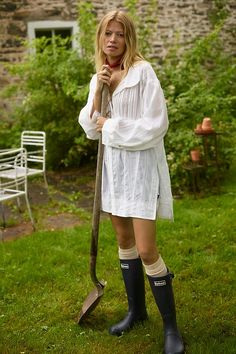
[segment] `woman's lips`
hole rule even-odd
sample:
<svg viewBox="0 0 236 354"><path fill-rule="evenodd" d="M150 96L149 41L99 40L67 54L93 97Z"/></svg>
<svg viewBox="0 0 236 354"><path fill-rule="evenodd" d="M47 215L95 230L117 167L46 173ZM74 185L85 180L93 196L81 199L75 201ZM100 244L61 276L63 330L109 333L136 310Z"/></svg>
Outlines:
<svg viewBox="0 0 236 354"><path fill-rule="evenodd" d="M107 46L107 49L110 50L114 50L119 49L115 46Z"/></svg>

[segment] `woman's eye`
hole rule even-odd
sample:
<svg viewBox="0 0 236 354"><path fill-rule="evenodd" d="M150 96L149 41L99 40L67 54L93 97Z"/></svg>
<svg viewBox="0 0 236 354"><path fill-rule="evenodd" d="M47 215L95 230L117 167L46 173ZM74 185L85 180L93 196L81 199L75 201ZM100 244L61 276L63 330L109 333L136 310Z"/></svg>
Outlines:
<svg viewBox="0 0 236 354"><path fill-rule="evenodd" d="M122 33L115 33L117 37L123 38L124 36L124 34ZM105 37L106 36L108 37L112 35L112 32L108 31L106 31L105 33Z"/></svg>

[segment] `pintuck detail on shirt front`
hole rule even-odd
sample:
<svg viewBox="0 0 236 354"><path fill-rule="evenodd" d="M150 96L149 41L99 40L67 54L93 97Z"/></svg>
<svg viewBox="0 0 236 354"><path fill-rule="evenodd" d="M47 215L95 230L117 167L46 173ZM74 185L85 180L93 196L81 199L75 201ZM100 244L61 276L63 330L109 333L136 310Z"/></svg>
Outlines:
<svg viewBox="0 0 236 354"><path fill-rule="evenodd" d="M163 139L168 128L168 119L165 100L162 89L154 71L148 62L142 61L130 68L127 74L117 87L110 98L108 110L110 118L105 122L102 132L102 139L104 146L102 185L102 210L120 216L141 218L154 220L158 216L162 218L173 219L173 206L168 166L167 165ZM90 82L90 92L86 106L80 111L79 122L90 139L98 139L99 134L96 130L95 120L90 118L97 77L95 74Z"/></svg>

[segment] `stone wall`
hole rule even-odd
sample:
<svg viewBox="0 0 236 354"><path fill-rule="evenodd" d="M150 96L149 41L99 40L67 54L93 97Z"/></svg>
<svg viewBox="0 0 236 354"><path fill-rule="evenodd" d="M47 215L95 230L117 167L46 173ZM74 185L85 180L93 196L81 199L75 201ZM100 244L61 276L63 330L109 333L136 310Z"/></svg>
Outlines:
<svg viewBox="0 0 236 354"><path fill-rule="evenodd" d="M8 78L1 62L16 62L21 61L25 51L21 44L21 40L27 38L27 21L54 20L69 20L76 19L77 13L76 5L77 1L57 0L52 1L48 0L15 0L9 1L1 0L0 5L0 66L0 88L4 86L9 82L9 78Z"/></svg>
<svg viewBox="0 0 236 354"><path fill-rule="evenodd" d="M9 83L9 79L3 66L3 62L19 62L24 54L24 49L21 44L21 39L27 38L27 22L39 20L76 20L77 16L77 0L1 0L0 5L0 89ZM177 33L179 37L179 42L184 46L188 45L194 37L203 35L207 33L211 27L209 19L209 12L212 8L213 1L205 0L157 0L156 12L152 15L158 17L158 24L156 30L155 39L153 42L153 55L158 58L163 58L174 41ZM231 52L236 54L236 44L229 32L236 23L236 0L231 0L228 5L231 15L228 20L226 36L226 42L230 47ZM123 1L115 0L106 0L102 1L94 0L94 7L98 17L99 18L109 10L117 8L122 8ZM148 4L148 0L139 0L139 14L145 21L145 14Z"/></svg>

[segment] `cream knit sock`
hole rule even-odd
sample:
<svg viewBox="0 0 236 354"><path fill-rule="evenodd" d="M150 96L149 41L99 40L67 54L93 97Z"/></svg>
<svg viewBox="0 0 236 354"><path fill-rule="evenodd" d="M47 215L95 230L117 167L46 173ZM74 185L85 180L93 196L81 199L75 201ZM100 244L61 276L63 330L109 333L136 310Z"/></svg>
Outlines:
<svg viewBox="0 0 236 354"><path fill-rule="evenodd" d="M154 263L150 265L146 265L143 263L145 270L146 274L153 277L161 277L166 275L168 271L167 272L167 268L161 256L162 255L160 255L157 261Z"/></svg>
<svg viewBox="0 0 236 354"><path fill-rule="evenodd" d="M119 259L124 260L128 260L135 259L139 258L139 256L136 245L134 247L127 249L123 249L119 248Z"/></svg>

